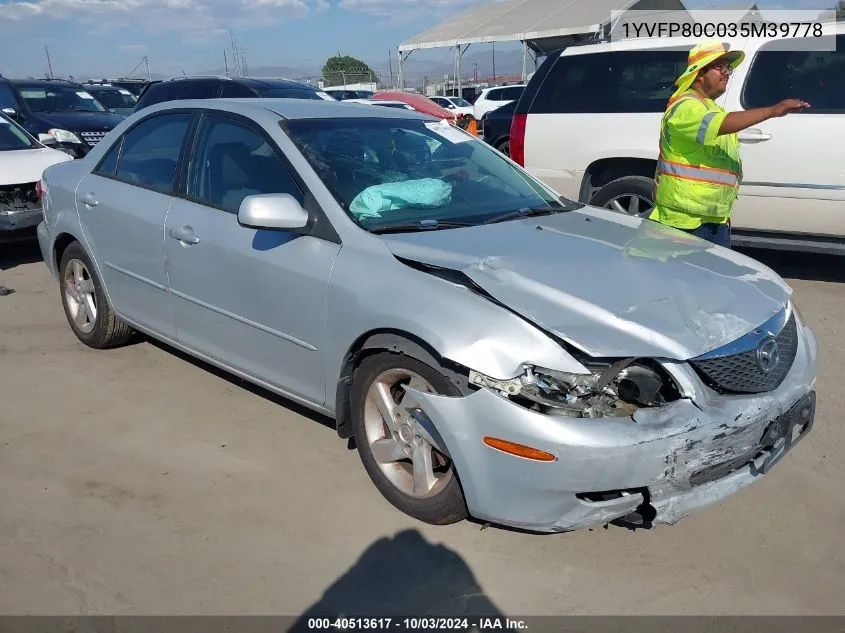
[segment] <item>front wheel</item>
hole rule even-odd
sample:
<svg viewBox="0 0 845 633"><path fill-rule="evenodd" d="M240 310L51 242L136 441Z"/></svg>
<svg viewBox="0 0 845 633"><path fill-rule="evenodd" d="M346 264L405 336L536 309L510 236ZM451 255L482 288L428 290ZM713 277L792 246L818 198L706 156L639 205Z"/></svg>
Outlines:
<svg viewBox="0 0 845 633"><path fill-rule="evenodd" d="M409 516L430 524L443 525L462 521L467 515L465 502L454 465L444 452L427 441L408 404L403 404L405 396L403 384L419 391L452 396L461 395L456 387L436 369L407 356L391 353L381 353L365 358L357 370L352 384L352 421L355 440L361 461L375 486L392 505Z"/></svg>
<svg viewBox="0 0 845 633"><path fill-rule="evenodd" d="M591 198L590 205L603 207L636 217L648 218L654 207L654 191L655 183L653 179L641 176L626 176L612 181L603 187Z"/></svg>

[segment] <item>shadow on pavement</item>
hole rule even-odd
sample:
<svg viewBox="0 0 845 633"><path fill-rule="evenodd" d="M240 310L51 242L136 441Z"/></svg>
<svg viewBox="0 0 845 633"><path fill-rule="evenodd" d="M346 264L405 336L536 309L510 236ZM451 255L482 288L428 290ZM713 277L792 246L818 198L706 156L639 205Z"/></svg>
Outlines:
<svg viewBox="0 0 845 633"><path fill-rule="evenodd" d="M747 248L737 248L736 250L770 267L782 277L786 279L792 279L845 283L845 268L842 264L845 260L842 256Z"/></svg>
<svg viewBox="0 0 845 633"><path fill-rule="evenodd" d="M409 529L375 542L364 552L350 569L325 591L321 599L303 613L288 631L296 633L315 630L313 626L309 627L309 619L319 617L392 617L395 626L402 617L450 617L475 616L504 617L496 606L486 595L468 566L459 554L445 546L428 543L417 530Z"/></svg>
<svg viewBox="0 0 845 633"><path fill-rule="evenodd" d="M23 241L14 241L6 242L0 241L0 270L9 270L21 265L33 263L42 262L43 260L37 241L29 240Z"/></svg>

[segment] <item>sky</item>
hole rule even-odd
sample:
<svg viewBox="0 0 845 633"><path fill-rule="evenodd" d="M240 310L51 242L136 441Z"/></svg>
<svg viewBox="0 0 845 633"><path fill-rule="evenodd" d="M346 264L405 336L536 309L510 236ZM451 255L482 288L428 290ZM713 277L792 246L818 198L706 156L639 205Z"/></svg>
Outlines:
<svg viewBox="0 0 845 633"><path fill-rule="evenodd" d="M43 76L48 68L44 46L48 46L54 75L72 74L77 78L127 76L146 54L151 72L170 76L224 67L224 48L232 65L229 30L234 31L250 66L321 67L326 58L339 52L369 61L376 72L388 74L388 57L393 53L393 68L396 72L396 48L401 42L475 3L491 0L0 0L0 73L8 77ZM826 9L834 0L781 0L777 2L758 1L760 8ZM700 8L726 2L736 7L742 0L689 0L688 7ZM448 58L449 51L422 52L433 59ZM146 76L143 64L133 76Z"/></svg>

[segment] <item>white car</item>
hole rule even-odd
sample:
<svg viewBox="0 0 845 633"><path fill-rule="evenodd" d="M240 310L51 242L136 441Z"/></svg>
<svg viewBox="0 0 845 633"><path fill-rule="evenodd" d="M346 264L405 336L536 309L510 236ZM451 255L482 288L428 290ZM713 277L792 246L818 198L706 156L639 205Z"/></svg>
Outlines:
<svg viewBox="0 0 845 633"><path fill-rule="evenodd" d="M651 213L661 120L676 79L686 69L689 50L701 41L691 38L643 38L576 46L548 56L530 82L516 108L510 132L510 157L565 197L643 217ZM716 102L730 112L773 105L784 98L799 98L812 106L804 112L768 120L739 133L744 175L731 219L733 245L845 254L845 171L843 167L845 122L845 23L824 23L823 31L831 40L798 42L793 38L726 39L732 50L743 49L747 57L731 76L726 93Z"/></svg>
<svg viewBox="0 0 845 633"><path fill-rule="evenodd" d="M38 141L9 117L0 112L0 241L17 236L20 230L36 227L43 217L42 210L40 182L44 169L58 163L74 160L69 154L46 147L44 143L56 143L52 136L41 134Z"/></svg>
<svg viewBox="0 0 845 633"><path fill-rule="evenodd" d="M442 107L453 111L459 115L469 115L474 116L474 106L462 98L451 96L431 96L430 99Z"/></svg>
<svg viewBox="0 0 845 633"><path fill-rule="evenodd" d="M487 113L520 98L526 86L525 84L517 84L519 85L502 86L483 89L474 103L473 107L474 117L481 122L483 116Z"/></svg>

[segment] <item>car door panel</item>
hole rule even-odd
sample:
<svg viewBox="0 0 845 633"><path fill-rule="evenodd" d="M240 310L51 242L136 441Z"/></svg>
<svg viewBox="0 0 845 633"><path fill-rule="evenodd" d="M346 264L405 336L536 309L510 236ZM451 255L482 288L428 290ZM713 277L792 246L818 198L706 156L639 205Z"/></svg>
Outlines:
<svg viewBox="0 0 845 633"><path fill-rule="evenodd" d="M768 120L739 133L743 166L743 179L732 217L732 226L737 229L772 231L838 236L845 236L845 171L842 167L843 151L838 141L845 133L845 93L840 77L845 69L845 35L838 35L835 52L802 50L794 43L772 42L765 44L732 83L728 96L731 109L751 108L775 104L782 99L794 97L808 101L812 107L807 111Z"/></svg>
<svg viewBox="0 0 845 633"><path fill-rule="evenodd" d="M183 113L151 117L132 129L110 149L97 169L83 178L77 189L77 208L86 240L102 264L102 272L110 300L117 312L141 326L168 337L176 336L169 293L164 250L164 229L166 216L175 197L165 192L173 189L181 148L193 115Z"/></svg>
<svg viewBox="0 0 845 633"><path fill-rule="evenodd" d="M257 135L250 140L251 129L239 136L235 122L209 116L200 124L196 148L189 172L187 188L191 199L181 199L173 203L167 219L165 248L176 322L177 338L180 343L283 390L321 405L325 399L325 385L320 343L324 337L328 278L339 249L337 244L306 235L280 230L263 230L239 225L236 211L242 199L249 194L290 192L292 180L282 174L283 165L270 155L267 140L251 155L246 146L255 149ZM199 173L207 168L207 179Z"/></svg>

